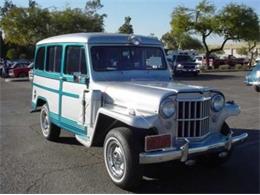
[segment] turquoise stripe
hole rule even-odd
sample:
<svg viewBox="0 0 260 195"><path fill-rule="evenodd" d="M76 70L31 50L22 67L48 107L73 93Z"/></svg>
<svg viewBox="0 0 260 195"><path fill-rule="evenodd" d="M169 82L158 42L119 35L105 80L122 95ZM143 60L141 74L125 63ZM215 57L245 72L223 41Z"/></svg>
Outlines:
<svg viewBox="0 0 260 195"><path fill-rule="evenodd" d="M32 110L35 110L36 108L36 103L32 102L31 105Z"/></svg>
<svg viewBox="0 0 260 195"><path fill-rule="evenodd" d="M37 70L35 70L35 75L47 78L58 80L60 79L60 73L53 73L40 70L35 69Z"/></svg>
<svg viewBox="0 0 260 195"><path fill-rule="evenodd" d="M33 83L34 86L38 87L51 92L58 93L59 93L59 90L58 90L51 88L40 85L36 83Z"/></svg>
<svg viewBox="0 0 260 195"><path fill-rule="evenodd" d="M60 92L60 91L55 89L43 86L36 83L33 83L34 86L38 87L51 92L59 94ZM75 94L67 92L61 92L62 95L74 98L79 99L79 95L77 94Z"/></svg>
<svg viewBox="0 0 260 195"><path fill-rule="evenodd" d="M66 92L62 92L62 95L68 96L73 98L77 98L78 100L79 96L79 95Z"/></svg>
<svg viewBox="0 0 260 195"><path fill-rule="evenodd" d="M68 119L64 117L60 117L60 121L58 114L51 112L50 113L50 119L53 123L62 128L73 133L74 133L78 135L86 135L87 133L87 128L81 125L80 125L75 121Z"/></svg>

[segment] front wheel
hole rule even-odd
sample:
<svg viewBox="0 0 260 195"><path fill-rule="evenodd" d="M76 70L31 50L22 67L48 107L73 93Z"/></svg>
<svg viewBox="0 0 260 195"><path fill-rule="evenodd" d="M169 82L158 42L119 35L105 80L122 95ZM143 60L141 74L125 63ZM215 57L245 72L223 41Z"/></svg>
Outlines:
<svg viewBox="0 0 260 195"><path fill-rule="evenodd" d="M139 162L139 153L141 149L138 142L134 137L136 136L132 130L128 128L124 127L118 127L120 128L115 128L110 131L107 135L105 139L104 146L104 158L107 171L110 177L115 184L124 189L130 189L135 187L139 185L141 181L142 177L142 168Z"/></svg>
<svg viewBox="0 0 260 195"><path fill-rule="evenodd" d="M54 141L59 137L60 133L60 128L54 124L50 121L49 112L49 110L47 104L46 104L42 106L40 114L40 124L43 136L48 140L53 141Z"/></svg>
<svg viewBox="0 0 260 195"><path fill-rule="evenodd" d="M260 92L260 84L259 86L255 85L254 87L256 92Z"/></svg>

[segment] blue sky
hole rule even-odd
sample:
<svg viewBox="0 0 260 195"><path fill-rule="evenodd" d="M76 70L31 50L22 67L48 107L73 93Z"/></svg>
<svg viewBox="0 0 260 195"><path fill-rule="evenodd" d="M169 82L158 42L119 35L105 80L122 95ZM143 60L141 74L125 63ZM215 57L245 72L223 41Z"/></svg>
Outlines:
<svg viewBox="0 0 260 195"><path fill-rule="evenodd" d="M99 12L108 14L105 20L105 32L117 32L118 28L124 21L124 16L130 16L132 19L131 23L133 24L135 34L149 35L153 32L159 38L165 33L171 29L169 24L171 17L171 13L174 8L179 5L183 5L187 7L194 8L198 4L199 0L132 0L100 0L104 6ZM44 8L49 7L55 7L58 9L63 9L66 7L73 7L84 8L85 6L86 0L36 0L37 3ZM258 15L260 15L260 0L235 0L231 1L227 0L210 0L210 2L214 3L219 10L222 7L231 2L240 4L244 4L249 6L253 8ZM13 0L14 3L21 6L27 6L28 2L27 0ZM218 43L222 39L219 37L210 37L210 42L214 43ZM0 5L3 5L3 0L0 0Z"/></svg>

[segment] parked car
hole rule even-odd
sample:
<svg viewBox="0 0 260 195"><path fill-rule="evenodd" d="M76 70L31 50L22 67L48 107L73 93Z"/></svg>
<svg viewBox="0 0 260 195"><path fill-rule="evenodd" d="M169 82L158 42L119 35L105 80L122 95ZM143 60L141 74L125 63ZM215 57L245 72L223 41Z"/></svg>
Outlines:
<svg viewBox="0 0 260 195"><path fill-rule="evenodd" d="M260 64L260 58L256 58L255 63L251 66L257 66L255 65Z"/></svg>
<svg viewBox="0 0 260 195"><path fill-rule="evenodd" d="M212 65L215 68L217 68L222 65L230 65L228 66L233 67L238 64L243 65L247 65L249 62L250 61L246 58L238 58L232 55L228 55L227 57L221 58L217 57L213 58Z"/></svg>
<svg viewBox="0 0 260 195"><path fill-rule="evenodd" d="M9 77L28 77L28 72L29 72L31 68L29 66L28 68L28 63L26 62L16 62L9 68L8 73Z"/></svg>
<svg viewBox="0 0 260 195"><path fill-rule="evenodd" d="M201 56L195 56L195 62L199 67L201 70L203 68L205 64L203 62L203 58L205 57Z"/></svg>
<svg viewBox="0 0 260 195"><path fill-rule="evenodd" d="M191 57L192 56L186 55L178 55L180 54L176 55L168 56L168 58L172 63L172 70L174 74L185 73L193 73L194 75L198 75L200 71L199 66Z"/></svg>
<svg viewBox="0 0 260 195"><path fill-rule="evenodd" d="M33 79L33 69L34 63L32 62L29 66L28 64L28 68L30 68L29 72L28 73L29 80L32 81Z"/></svg>
<svg viewBox="0 0 260 195"><path fill-rule="evenodd" d="M144 166L148 164L159 163L176 160L188 164L198 158L203 158L209 163L220 164L225 162L231 155L231 149L237 143L243 141L248 137L247 133L233 134L226 121L228 117L238 115L240 111L239 106L233 101L226 102L223 93L214 89L177 83L172 79L169 71L161 42L157 38L123 34L89 33L80 33L57 36L45 39L36 44L34 75L32 86L32 112L40 111L39 123L43 137L49 140L55 140L59 138L61 128L73 133L78 141L87 147L96 146L103 147L105 167L110 178L117 185L123 188L130 189L136 187L142 179Z"/></svg>
<svg viewBox="0 0 260 195"><path fill-rule="evenodd" d="M254 86L255 90L258 92L260 92L260 63L259 63L251 70L253 71L248 72L245 78L245 81L244 82L248 85Z"/></svg>

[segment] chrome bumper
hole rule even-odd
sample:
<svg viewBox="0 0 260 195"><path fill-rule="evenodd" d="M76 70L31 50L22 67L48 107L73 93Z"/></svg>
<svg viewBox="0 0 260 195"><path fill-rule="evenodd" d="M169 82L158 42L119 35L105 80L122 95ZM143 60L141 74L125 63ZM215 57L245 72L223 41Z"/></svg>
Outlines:
<svg viewBox="0 0 260 195"><path fill-rule="evenodd" d="M232 146L233 145L237 143L245 141L248 136L247 132L237 136L232 136L232 132L230 135L226 136L218 136L218 139L212 142L212 140L204 145L199 146L193 145L192 145L188 139L185 139L185 143L177 149L178 148L164 149L166 150L148 152L144 152L139 154L139 163L142 164L149 164L156 163L165 162L173 160L179 160L183 162L187 161L190 155L199 154L203 155L203 153L209 152L218 149L226 150L230 150Z"/></svg>

